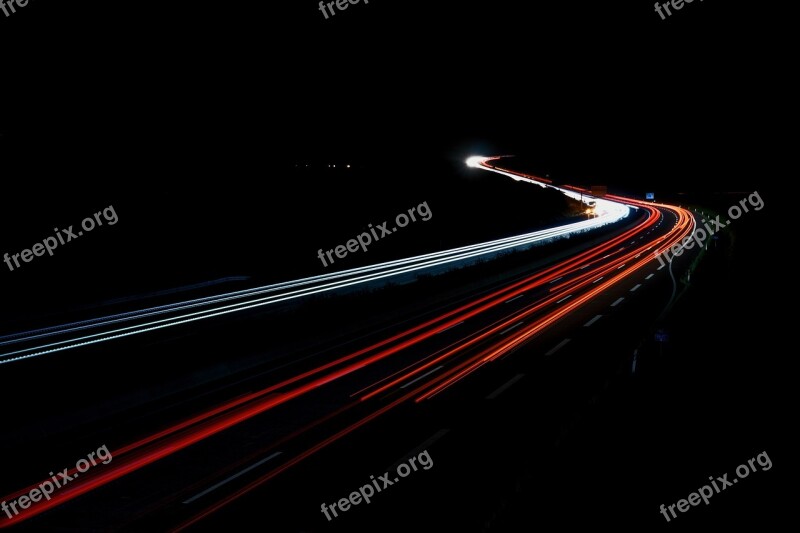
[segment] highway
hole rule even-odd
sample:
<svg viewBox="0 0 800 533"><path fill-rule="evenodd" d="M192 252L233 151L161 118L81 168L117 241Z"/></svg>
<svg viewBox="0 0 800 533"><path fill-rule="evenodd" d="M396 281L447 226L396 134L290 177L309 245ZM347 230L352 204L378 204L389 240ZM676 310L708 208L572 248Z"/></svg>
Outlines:
<svg viewBox="0 0 800 533"><path fill-rule="evenodd" d="M27 522L31 527L58 530L61 517L86 512L88 526L136 529L147 523L179 530L198 527L273 482L296 475L298 480L310 474L301 467L347 442L362 442L365 429L387 420L413 421L415 410L434 403L437 409L458 409L449 399L495 376L493 368L515 354L535 350L541 358L555 359L574 345L580 332L603 327L609 316L634 304L650 285L671 283L667 268L660 267L655 255L684 240L695 228L695 217L686 209L610 195L596 200L595 216L565 226L366 267L31 330L0 337L0 365L48 364L47 358L63 351L60 361L97 357L98 350L126 342L128 337L169 333L198 321L212 322L260 311L264 307L416 273L442 270L513 249L522 249L568 235L574 235L619 223L600 241L530 272L514 274L464 295L436 302L422 301L415 312L379 330L365 330L345 343L337 343L278 365L271 359L247 376L222 381L211 395L196 390L171 406L147 409L129 429L120 421L108 435L113 461L88 471L52 495L0 524L4 527ZM546 180L500 167L501 158L472 158L468 164L509 178L559 190L575 198L587 198L590 192L574 187L555 187ZM531 378L517 372L481 396L493 401ZM15 500L39 484L33 483L5 495L4 501ZM317 509L322 500L301 502ZM424 426L409 433L421 439ZM341 494L353 489L342 482ZM664 306L663 299L645 308Z"/></svg>

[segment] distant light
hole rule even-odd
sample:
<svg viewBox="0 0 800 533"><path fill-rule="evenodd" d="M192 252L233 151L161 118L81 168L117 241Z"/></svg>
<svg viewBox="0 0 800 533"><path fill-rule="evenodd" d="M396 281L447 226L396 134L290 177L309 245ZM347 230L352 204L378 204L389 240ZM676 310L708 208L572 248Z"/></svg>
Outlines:
<svg viewBox="0 0 800 533"><path fill-rule="evenodd" d="M351 168L351 164L350 166L348 163L347 168Z"/></svg>
<svg viewBox="0 0 800 533"><path fill-rule="evenodd" d="M479 168L484 161L488 159L487 158L483 156L470 156L466 161L467 166L474 168Z"/></svg>

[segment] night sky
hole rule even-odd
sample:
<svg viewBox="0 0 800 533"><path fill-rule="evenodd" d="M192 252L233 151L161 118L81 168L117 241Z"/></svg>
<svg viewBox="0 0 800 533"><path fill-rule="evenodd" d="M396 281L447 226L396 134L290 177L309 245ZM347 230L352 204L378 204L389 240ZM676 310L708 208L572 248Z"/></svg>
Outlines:
<svg viewBox="0 0 800 533"><path fill-rule="evenodd" d="M454 2L430 4L376 1L354 5L326 21L312 1L226 6L216 3L120 6L97 2L72 3L37 0L0 21L3 36L12 39L3 60L5 94L0 132L5 192L0 222L14 230L5 237L7 250L20 250L49 235L51 227L114 204L121 210L117 236L108 235L109 249L90 246L78 253L119 258L107 268L130 268L138 274L122 276L135 286L153 280L166 287L184 275L173 258L193 258L192 278L242 273L252 257L262 257L257 270L279 279L289 268L309 268L310 251L336 239L310 238L322 226L339 236L394 209L390 199L470 196L458 180L472 179L460 168L465 157L475 154L516 154L534 171L563 183L608 185L612 191L637 195L761 190L766 195L779 172L775 160L788 150L788 139L779 133L788 73L781 55L787 37L780 29L756 35L772 14L748 4L710 2L690 4L663 22L648 2L545 3L522 7L509 3ZM59 269L91 280L105 277L97 262L74 257ZM6 294L37 292L43 272L4 280ZM360 172L327 174L327 164L353 164ZM264 267L263 258L277 255L281 258ZM49 285L68 285L48 276Z"/></svg>
<svg viewBox="0 0 800 533"><path fill-rule="evenodd" d="M207 169L195 155L200 152L224 165L255 168L266 159L342 154L380 159L409 156L460 157L463 152L522 153L538 159L550 171L580 178L598 175L623 185L667 182L681 187L746 188L782 146L768 124L781 115L788 71L782 57L788 37L777 27L768 33L760 32L773 13L750 3L710 2L690 4L663 22L648 2L535 3L475 2L398 3L381 0L355 5L326 21L311 0L252 5L187 2L177 6L115 6L99 2L72 3L35 0L2 23L2 34L16 43L3 58L6 82L2 145L14 154L24 149L23 171L38 163L62 170L77 169L89 179L108 179L102 164L113 162L143 175L163 170L172 175Z"/></svg>

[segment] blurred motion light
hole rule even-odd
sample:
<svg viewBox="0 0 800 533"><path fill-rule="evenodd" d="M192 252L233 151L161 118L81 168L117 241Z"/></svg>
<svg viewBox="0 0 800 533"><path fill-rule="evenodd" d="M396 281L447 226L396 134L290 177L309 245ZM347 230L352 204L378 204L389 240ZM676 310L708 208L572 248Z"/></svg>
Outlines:
<svg viewBox="0 0 800 533"><path fill-rule="evenodd" d="M467 166L474 168L479 168L481 165L487 158L482 156L470 156L466 161Z"/></svg>

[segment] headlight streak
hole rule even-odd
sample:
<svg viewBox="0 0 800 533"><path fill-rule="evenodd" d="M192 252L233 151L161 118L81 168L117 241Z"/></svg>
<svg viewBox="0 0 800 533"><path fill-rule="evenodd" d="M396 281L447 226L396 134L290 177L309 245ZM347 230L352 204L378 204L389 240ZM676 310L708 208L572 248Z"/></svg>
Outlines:
<svg viewBox="0 0 800 533"><path fill-rule="evenodd" d="M592 219L505 238L373 265L240 291L95 319L5 336L0 346L18 343L160 315L262 295L267 293L291 289L284 293L167 318L16 350L0 354L0 365L62 351L167 328L298 298L354 286L424 269L438 267L458 261L474 259L480 256L532 245L541 242L583 232L610 224L628 216L630 208L619 202L607 202L608 206L602 215ZM562 192L573 194L563 188Z"/></svg>

